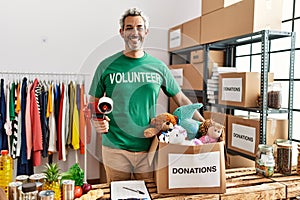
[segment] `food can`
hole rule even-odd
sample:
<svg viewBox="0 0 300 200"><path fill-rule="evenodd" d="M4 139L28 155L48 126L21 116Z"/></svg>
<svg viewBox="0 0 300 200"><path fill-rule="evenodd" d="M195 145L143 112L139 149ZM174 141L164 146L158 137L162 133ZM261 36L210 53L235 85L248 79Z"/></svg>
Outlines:
<svg viewBox="0 0 300 200"><path fill-rule="evenodd" d="M29 182L28 181L29 176L27 175L20 175L16 177L16 181L18 182L22 182L22 184Z"/></svg>
<svg viewBox="0 0 300 200"><path fill-rule="evenodd" d="M44 191L40 191L38 195L38 199L41 200L54 200L55 195L54 191L50 190L42 190Z"/></svg>
<svg viewBox="0 0 300 200"><path fill-rule="evenodd" d="M38 173L40 174L34 174L30 176L29 177L29 182L44 182L45 176L43 173Z"/></svg>
<svg viewBox="0 0 300 200"><path fill-rule="evenodd" d="M73 200L74 198L74 193L75 181L73 180L63 180L62 183L62 199L65 200Z"/></svg>
<svg viewBox="0 0 300 200"><path fill-rule="evenodd" d="M18 187L22 185L22 182L17 181L19 182L13 182L9 183L8 188L8 194L9 200L18 200Z"/></svg>

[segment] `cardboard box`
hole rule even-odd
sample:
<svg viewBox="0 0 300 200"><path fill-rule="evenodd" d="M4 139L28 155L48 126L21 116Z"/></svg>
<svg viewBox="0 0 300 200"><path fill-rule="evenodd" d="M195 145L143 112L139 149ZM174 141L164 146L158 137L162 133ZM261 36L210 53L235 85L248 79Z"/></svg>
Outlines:
<svg viewBox="0 0 300 200"><path fill-rule="evenodd" d="M213 11L229 6L242 0L202 0L202 15L204 15Z"/></svg>
<svg viewBox="0 0 300 200"><path fill-rule="evenodd" d="M239 155L237 155L227 154L227 158L228 168L238 168L251 167L255 167L255 161L244 157Z"/></svg>
<svg viewBox="0 0 300 200"><path fill-rule="evenodd" d="M251 118L238 116L227 115L227 134L228 142L227 144L229 149L243 153L250 156L255 157L260 139L260 120L256 117ZM288 137L287 120L283 119L268 119L267 121L266 144L272 145L276 139L280 138L284 139Z"/></svg>
<svg viewBox="0 0 300 200"><path fill-rule="evenodd" d="M201 44L210 43L238 36L255 32L266 29L275 30L281 30L282 12L282 0L244 0L232 5L215 11L202 16L201 23Z"/></svg>
<svg viewBox="0 0 300 200"><path fill-rule="evenodd" d="M231 106L250 107L257 107L257 99L260 92L260 81L261 77L259 72L234 72L232 73L223 73L219 75L219 89L218 100L219 104L227 105ZM274 73L268 73L268 83L274 80Z"/></svg>
<svg viewBox="0 0 300 200"><path fill-rule="evenodd" d="M204 111L203 113L203 117L206 119L211 119L218 123L223 125L226 126L227 126L227 115L226 113L214 112L208 111Z"/></svg>
<svg viewBox="0 0 300 200"><path fill-rule="evenodd" d="M173 27L168 30L168 49L169 51L173 51L179 49L183 48L182 47L182 25L183 24L179 25Z"/></svg>
<svg viewBox="0 0 300 200"><path fill-rule="evenodd" d="M224 150L224 143L214 143L195 146L189 146L164 143L159 142L157 138L155 137L152 144L151 149L158 147L155 165L155 179L157 187L157 193L224 193L226 189L225 165Z"/></svg>
<svg viewBox="0 0 300 200"><path fill-rule="evenodd" d="M200 33L201 21L201 17L197 17L182 24L183 33L182 38L182 48L185 48L193 46L200 45Z"/></svg>
<svg viewBox="0 0 300 200"><path fill-rule="evenodd" d="M221 50L210 50L209 53L208 58L209 56L209 61L207 62L217 63L218 66L224 66L225 60L225 52ZM191 51L190 62L192 64L199 63L203 63L204 61L204 50L194 50L196 51Z"/></svg>
<svg viewBox="0 0 300 200"><path fill-rule="evenodd" d="M193 90L203 90L203 65L197 64L178 64L176 65L169 65L169 68L173 74L175 78L181 87L182 89Z"/></svg>

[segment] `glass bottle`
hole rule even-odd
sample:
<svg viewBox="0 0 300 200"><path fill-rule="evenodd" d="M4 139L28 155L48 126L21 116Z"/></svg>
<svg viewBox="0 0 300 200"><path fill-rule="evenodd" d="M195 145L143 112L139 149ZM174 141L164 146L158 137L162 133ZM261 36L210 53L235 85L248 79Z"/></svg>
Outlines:
<svg viewBox="0 0 300 200"><path fill-rule="evenodd" d="M275 161L274 159L273 148L271 145L259 144L258 147L258 151L256 155L256 160L255 164L256 168L256 172L265 176L268 177L272 176L274 173Z"/></svg>
<svg viewBox="0 0 300 200"><path fill-rule="evenodd" d="M8 196L8 189L9 183L13 181L13 161L9 154L8 155L8 150L1 150L0 163L0 187L5 191L7 198Z"/></svg>

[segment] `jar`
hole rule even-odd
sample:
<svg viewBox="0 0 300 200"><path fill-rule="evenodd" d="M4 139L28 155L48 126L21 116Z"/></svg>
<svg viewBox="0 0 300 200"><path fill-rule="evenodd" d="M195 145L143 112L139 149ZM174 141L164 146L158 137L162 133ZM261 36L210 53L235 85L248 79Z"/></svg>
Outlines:
<svg viewBox="0 0 300 200"><path fill-rule="evenodd" d="M277 109L281 108L282 100L282 87L280 82L273 82L269 84L268 89L268 107Z"/></svg>
<svg viewBox="0 0 300 200"><path fill-rule="evenodd" d="M267 177L269 177L273 175L274 173L275 162L273 152L273 148L271 145L259 144L258 147L258 151L256 155L256 163L255 161L256 172Z"/></svg>
<svg viewBox="0 0 300 200"><path fill-rule="evenodd" d="M277 143L277 160L278 172L285 175L290 175L292 172L292 145L290 141L286 142L283 142Z"/></svg>
<svg viewBox="0 0 300 200"><path fill-rule="evenodd" d="M298 151L297 164L297 174L300 175L300 144L298 144L297 147Z"/></svg>
<svg viewBox="0 0 300 200"><path fill-rule="evenodd" d="M274 150L275 167L275 172L278 172L278 166L277 151L277 144L280 143L289 143L290 141L286 139L276 139L274 142L273 148Z"/></svg>

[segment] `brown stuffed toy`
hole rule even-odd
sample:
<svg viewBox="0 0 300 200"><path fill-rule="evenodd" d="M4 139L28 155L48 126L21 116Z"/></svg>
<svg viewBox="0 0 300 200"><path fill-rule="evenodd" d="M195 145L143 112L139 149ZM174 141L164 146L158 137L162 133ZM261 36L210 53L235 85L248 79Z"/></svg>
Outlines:
<svg viewBox="0 0 300 200"><path fill-rule="evenodd" d="M152 118L150 123L150 127L148 128L144 131L144 135L146 138L150 138L156 135L158 135L158 137L161 133L170 129L173 129L174 125L176 125L178 121L178 117L169 113L164 113L160 114L154 118Z"/></svg>

